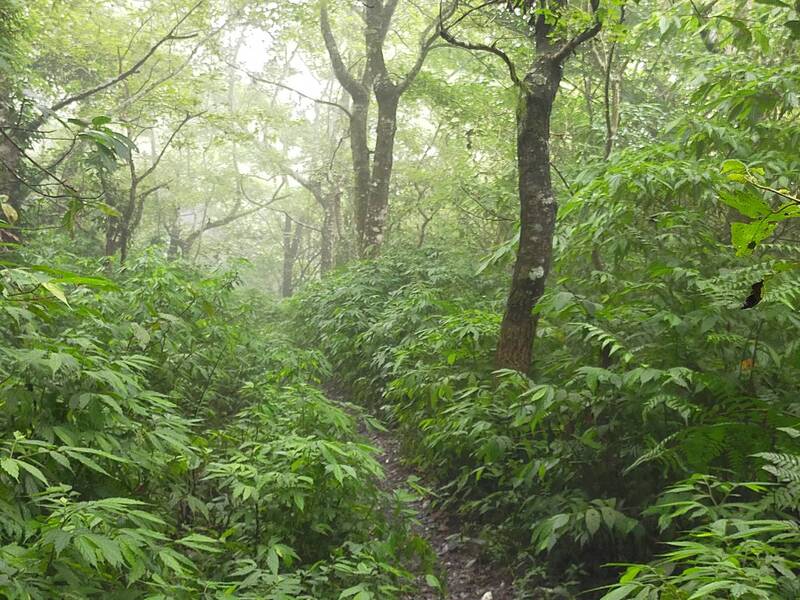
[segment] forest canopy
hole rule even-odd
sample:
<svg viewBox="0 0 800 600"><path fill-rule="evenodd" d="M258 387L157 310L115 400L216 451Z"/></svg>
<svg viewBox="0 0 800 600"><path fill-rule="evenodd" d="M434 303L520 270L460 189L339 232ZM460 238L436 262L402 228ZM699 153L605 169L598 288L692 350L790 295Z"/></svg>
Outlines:
<svg viewBox="0 0 800 600"><path fill-rule="evenodd" d="M779 0L154 0L0 0L0 557L0 598L410 600L415 599L794 600L800 596L800 318L800 2Z"/></svg>

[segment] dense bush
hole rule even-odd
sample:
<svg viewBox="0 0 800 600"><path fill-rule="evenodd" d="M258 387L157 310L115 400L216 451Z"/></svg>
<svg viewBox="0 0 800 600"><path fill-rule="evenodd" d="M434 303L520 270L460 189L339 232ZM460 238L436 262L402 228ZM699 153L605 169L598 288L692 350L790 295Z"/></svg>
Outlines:
<svg viewBox="0 0 800 600"><path fill-rule="evenodd" d="M279 330L276 305L259 295L236 290L236 273L221 273L209 278L187 267L147 256L119 271L62 254L44 267L5 266L1 272L4 325L0 342L0 429L3 433L0 474L0 594L12 598L310 598L337 597L343 591L362 600L394 597L411 579L403 568L414 549L424 550L399 520L386 520L398 501L378 489L381 468L355 431L354 412L332 404L315 385L331 373L327 362L318 352L297 349ZM41 264L36 257L24 256L19 262Z"/></svg>
<svg viewBox="0 0 800 600"><path fill-rule="evenodd" d="M705 554L673 553L651 567L628 571L621 588L640 598L658 597L656 579L670 590L686 578L692 593L722 573L709 568L704 580L683 568L711 560L721 548L731 546L730 555L747 554L751 544L763 545L748 561L769 551L776 561L757 588L775 594L791 587L793 555L780 549L792 546L793 527L787 519L796 506L796 494L780 508L768 501L767 484L738 485L734 482L763 480L765 460L787 461L798 449L794 439L776 431L798 423L793 392L800 362L792 331L796 318L786 305L798 290L792 278L775 279L772 299L757 315L731 308L745 296L754 268L719 271L702 263L711 246L680 264L669 262L688 242L701 247L717 244L708 237L679 239L666 232L660 243L665 265L647 263L647 242L623 256L632 279L657 268L659 277L638 285L596 270L552 290L539 309L538 366L532 380L514 372L490 372L502 294L485 272L478 289L460 258L430 251L420 254L396 253L353 267L305 290L293 305L304 338L324 351L365 402L383 409L403 434L410 459L438 480L444 500L479 524L491 554L517 560L521 588L543 584L550 575L555 583L579 582L585 587L611 581L616 570L605 563L648 559L666 543L701 539ZM748 493L708 496L667 519L684 478L691 476L692 487L714 484ZM699 512L699 505L725 505L719 516ZM729 576L732 582L745 581L749 568L743 558L740 573ZM675 214L675 228L682 227L681 215Z"/></svg>

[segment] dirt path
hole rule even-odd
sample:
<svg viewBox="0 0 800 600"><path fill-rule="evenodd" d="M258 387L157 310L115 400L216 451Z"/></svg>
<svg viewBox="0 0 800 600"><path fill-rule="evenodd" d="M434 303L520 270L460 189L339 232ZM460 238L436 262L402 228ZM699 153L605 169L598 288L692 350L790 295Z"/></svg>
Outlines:
<svg viewBox="0 0 800 600"><path fill-rule="evenodd" d="M481 558L480 547L476 542L464 536L459 521L450 514L433 509L430 499L423 498L411 505L417 512L417 532L429 542L438 559L438 569L441 574L442 583L446 586L445 600L514 600L510 575L499 565L490 564ZM362 432L381 452L377 458L385 471L384 487L388 491L406 488L409 476L416 476L426 486L425 477L411 469L404 463L399 440L391 431L383 432L367 428L362 425ZM406 600L440 600L439 592L426 584L424 578L419 577L419 592L406 596ZM329 386L326 390L329 397L335 401L343 402L347 399L337 387Z"/></svg>

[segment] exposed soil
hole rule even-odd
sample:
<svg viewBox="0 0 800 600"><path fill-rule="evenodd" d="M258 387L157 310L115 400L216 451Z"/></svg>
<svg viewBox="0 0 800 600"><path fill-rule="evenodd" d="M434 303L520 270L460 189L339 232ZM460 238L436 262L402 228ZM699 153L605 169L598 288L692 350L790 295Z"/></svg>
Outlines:
<svg viewBox="0 0 800 600"><path fill-rule="evenodd" d="M448 600L514 600L510 576L501 565L492 564L482 558L480 544L464 535L460 521L448 512L434 509L430 499L424 498L411 504L417 512L417 533L429 542L438 559L438 569L442 582L446 587L444 598ZM404 461L399 440L391 431L382 432L362 426L362 432L381 452L377 458L383 467L386 476L383 485L387 491L408 488L406 482L410 476L418 477L423 486L429 487L423 475L413 470ZM423 576L418 581L419 591L407 596L405 600L441 600L439 592L426 584ZM325 389L331 399L345 401L345 395L333 385Z"/></svg>

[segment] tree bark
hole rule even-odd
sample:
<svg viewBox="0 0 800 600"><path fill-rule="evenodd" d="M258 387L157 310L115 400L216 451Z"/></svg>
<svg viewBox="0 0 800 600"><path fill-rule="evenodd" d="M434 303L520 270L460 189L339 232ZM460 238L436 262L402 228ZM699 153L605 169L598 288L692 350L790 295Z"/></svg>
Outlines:
<svg viewBox="0 0 800 600"><path fill-rule="evenodd" d="M335 260L337 233L337 220L338 206L340 202L340 192L335 189L322 204L323 214L323 222L321 230L320 265L320 274L323 276L332 270Z"/></svg>
<svg viewBox="0 0 800 600"><path fill-rule="evenodd" d="M287 298L293 295L294 287L294 283L293 279L294 265L298 256L301 242L302 240L303 226L297 222L293 232L292 226L293 222L289 215L285 215L283 234L283 249L284 253L283 260L282 297Z"/></svg>
<svg viewBox="0 0 800 600"><path fill-rule="evenodd" d="M335 76L352 100L352 108L349 115L350 145L354 176L354 204L359 252L362 257L378 255L383 242L389 203L389 190L393 165L393 151L399 99L419 73L426 57L439 33L432 22L423 33L419 52L414 64L403 77L393 82L384 59L383 46L399 0L373 0L363 3L364 43L363 70L360 77L355 77L343 61L330 25L326 1L321 4L320 19L323 37ZM371 161L369 146L369 106L373 92L377 100L378 110L374 156ZM444 7L443 14L450 15L455 8L455 2Z"/></svg>
<svg viewBox="0 0 800 600"><path fill-rule="evenodd" d="M4 140L0 140L0 196L4 196L8 199L5 200L19 212L21 209L21 196L20 183L18 179L21 154L17 148Z"/></svg>
<svg viewBox="0 0 800 600"><path fill-rule="evenodd" d="M551 111L562 75L561 63L549 55L540 55L524 79L517 118L518 188L520 203L520 241L495 358L497 368L513 369L522 372L528 372L531 366L533 341L535 337L536 321L531 312L543 294L552 259L552 246L557 208L550 175L550 152L549 147Z"/></svg>
<svg viewBox="0 0 800 600"><path fill-rule="evenodd" d="M353 174L354 205L356 220L356 231L359 247L363 247L365 235L368 209L370 198L370 156L368 142L368 123L369 101L367 97L364 102L360 101L354 101L349 126L351 155Z"/></svg>
<svg viewBox="0 0 800 600"><path fill-rule="evenodd" d="M389 90L376 94L378 105L378 121L376 129L376 138L369 199L367 207L362 248L362 254L366 256L373 256L378 254L382 245L388 213L391 176L393 165L393 152L395 136L397 128L397 111L400 96L390 83Z"/></svg>

